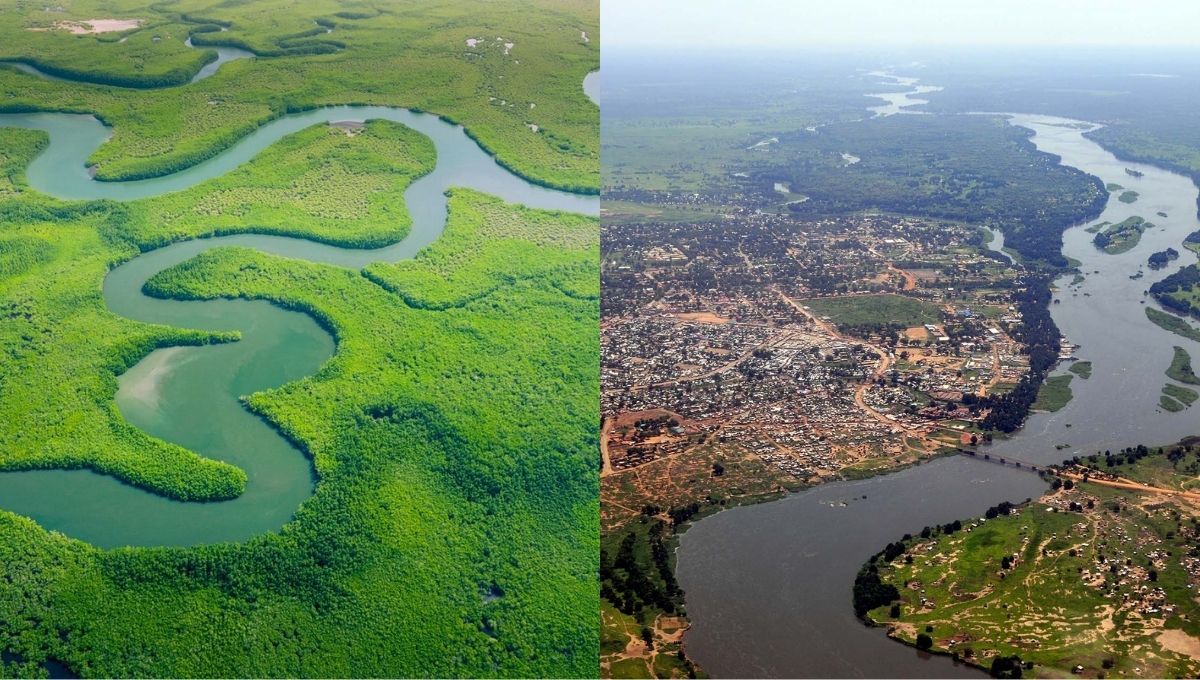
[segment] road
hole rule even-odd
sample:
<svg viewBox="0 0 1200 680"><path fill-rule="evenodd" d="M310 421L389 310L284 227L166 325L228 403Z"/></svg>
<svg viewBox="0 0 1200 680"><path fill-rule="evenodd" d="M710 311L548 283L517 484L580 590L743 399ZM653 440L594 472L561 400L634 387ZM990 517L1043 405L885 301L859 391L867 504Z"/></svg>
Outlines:
<svg viewBox="0 0 1200 680"><path fill-rule="evenodd" d="M878 421L890 427L902 429L907 435L913 433L895 421L891 420L865 402L865 395L867 391L875 382L886 374L893 364L893 359L889 353L881 348L863 340L844 335L837 330L835 326L817 317L813 312L785 294L776 287L775 290L783 300L828 334L843 341L861 345L868 348L880 357L879 363L872 377L860 384L855 392L854 399L856 405ZM916 434L923 439L923 434Z"/></svg>

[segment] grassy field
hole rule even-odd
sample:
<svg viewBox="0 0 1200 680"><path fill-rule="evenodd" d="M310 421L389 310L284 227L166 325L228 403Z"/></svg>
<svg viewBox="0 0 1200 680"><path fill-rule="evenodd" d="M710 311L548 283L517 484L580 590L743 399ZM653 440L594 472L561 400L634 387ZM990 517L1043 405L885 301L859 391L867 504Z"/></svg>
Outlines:
<svg viewBox="0 0 1200 680"><path fill-rule="evenodd" d="M191 548L101 550L0 511L0 676L37 676L52 659L85 676L445 676L594 677L599 643L597 385L599 303L597 219L526 209L469 190L453 191L446 235L409 262L357 272L235 249L215 250L154 277L153 294L189 299L228 297L266 300L313 315L338 338L337 353L316 376L248 397L247 405L312 456L317 490L282 530L244 543ZM376 245L402 238L410 225L402 190L435 161L429 139L382 121L354 136L322 124L285 138L242 168L190 190L126 204L57 201L27 191L21 170L47 140L41 133L0 128L0 459L6 468L86 466L163 495L192 499L229 498L246 484L242 471L148 436L125 422L115 406L116 377L156 347L233 340L229 337L127 321L106 310L99 286L110 267L164 243L208 234L247 231L293 235L346 245ZM292 53L229 64L196 85L152 91L54 83L0 69L4 107L96 111L115 127L115 137L97 154L110 177L159 173L193 162L291 106L360 101L422 106L460 119L506 162L549 184L596 187L596 108L578 92L581 75L596 65L595 4L417 5L390 12L332 3L210 5L186 2L142 7L80 2L50 20L134 16L162 39L138 48L167 57L168 24L152 24L162 12L231 23L221 35L267 53L292 45ZM4 40L30 36L75 69L100 64L110 74L140 71L116 52L127 41L26 30L43 13L40 7L1 10ZM336 53L300 54L315 16L332 22ZM467 36L491 40L476 58L465 56ZM544 115L547 135L531 133L524 118ZM509 55L492 43L498 34L516 43ZM181 49L173 68L204 51ZM493 91L517 105L487 104Z"/></svg>
<svg viewBox="0 0 1200 680"><path fill-rule="evenodd" d="M1091 361L1076 361L1071 364L1067 370L1085 380L1091 377L1093 369L1093 365Z"/></svg>
<svg viewBox="0 0 1200 680"><path fill-rule="evenodd" d="M1191 676L1200 671L1200 656L1193 643L1200 630L1200 610L1191 591L1200 577L1191 575L1197 529L1194 509L1166 498L1091 484L1059 484L1041 499L1012 509L1011 514L989 511L990 518L962 520L959 531L933 528L893 546L871 563L883 585L895 587L896 602L872 608L868 618L888 627L893 636L914 645L922 634L933 649L953 655L988 669L998 659L1016 658L1027 677L1065 677L1077 666L1082 677L1127 676L1154 677ZM1194 449L1181 447L1153 451L1142 448L1139 456L1128 451L1082 461L1122 476L1180 480L1193 479L1198 462Z"/></svg>
<svg viewBox="0 0 1200 680"><path fill-rule="evenodd" d="M1133 190L1125 190L1118 196L1118 200L1123 203L1131 204L1137 201L1139 197L1139 193Z"/></svg>
<svg viewBox="0 0 1200 680"><path fill-rule="evenodd" d="M1047 378L1040 387L1037 398L1032 406L1033 409L1053 412L1061 409L1070 401L1073 395L1070 386L1074 375L1062 375Z"/></svg>
<svg viewBox="0 0 1200 680"><path fill-rule="evenodd" d="M806 299L801 302L819 316L828 318L839 326L854 327L881 325L897 325L908 327L941 322L941 311L936 305L899 295L885 294L887 295L867 295Z"/></svg>
<svg viewBox="0 0 1200 680"><path fill-rule="evenodd" d="M86 72L93 81L146 77L157 83L163 74L180 73L172 82L191 77L213 52L186 48L182 41L247 48L261 56L227 63L215 75L188 86L153 90L55 82L0 68L0 111L56 110L96 114L114 128L113 138L92 157L99 179L130 179L170 173L208 158L267 121L288 112L334 104L380 104L422 109L460 123L505 165L531 180L556 187L595 192L599 187L598 108L582 93L582 77L599 66L599 41L581 35L598 36L598 4L584 0L548 4L534 0L506 2L426 2L398 12L325 0L297 4L276 0L231 4L199 0L143 5L84 0L61 12L20 4L0 10L0 56L20 57L71 72ZM80 37L63 30L38 31L58 21L98 18L141 19L142 25L121 44L116 33ZM482 40L471 48L466 40Z"/></svg>

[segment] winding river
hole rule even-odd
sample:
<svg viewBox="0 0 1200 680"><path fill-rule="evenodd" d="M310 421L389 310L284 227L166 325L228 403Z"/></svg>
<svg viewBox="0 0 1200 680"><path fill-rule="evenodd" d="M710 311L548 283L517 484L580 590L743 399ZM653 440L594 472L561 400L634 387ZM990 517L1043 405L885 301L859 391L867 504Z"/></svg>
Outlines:
<svg viewBox="0 0 1200 680"><path fill-rule="evenodd" d="M153 274L218 246L243 246L282 256L352 268L408 258L440 236L447 218L446 188L464 186L534 207L598 215L600 199L541 187L511 174L469 138L463 128L430 115L396 108L338 106L294 114L271 121L214 158L183 171L154 179L120 183L94 181L83 163L111 132L92 116L56 113L1 114L0 127L32 128L48 132L51 144L28 165L27 180L33 189L64 199L137 199L185 189L236 168L285 135L319 123L384 119L401 123L431 138L439 156L435 170L411 184L404 197L413 222L410 234L398 244L374 250L341 248L296 238L261 235L238 235L180 242L143 254L111 270L103 282L104 301L112 312L134 320L207 330L241 330L244 338L235 344L157 349L120 377L116 403L125 419L154 436L244 469L249 477L245 492L233 501L184 504L87 470L43 470L0 473L0 507L32 518L43 526L102 547L190 545L241 540L280 528L313 491L314 476L310 460L268 424L242 407L237 397L290 382L317 371L335 350L333 339L308 316L259 301L227 300L189 302L153 299L142 294L142 284Z"/></svg>
<svg viewBox="0 0 1200 680"><path fill-rule="evenodd" d="M230 47L202 47L201 49L208 49L217 52L217 59L205 65L190 79L189 84L197 82L215 74L224 63L238 59L255 57L254 53L243 49ZM19 61L0 61L0 65L8 66L22 72L55 82L90 82L90 81L60 77L46 72L31 64ZM185 46L194 47L189 36L185 41ZM130 88L134 89L155 89L153 88ZM113 87L120 86L106 85Z"/></svg>
<svg viewBox="0 0 1200 680"><path fill-rule="evenodd" d="M900 114L924 114L928 112L913 110L912 107L928 104L928 100L918 99L913 96L932 93L943 90L942 86L924 85L917 85L918 78L897 76L884 71L874 71L867 74L880 78L892 80L894 85L912 89L899 92L874 93L865 96L882 99L887 103L880 105L868 107L868 111L872 112L873 117L879 117Z"/></svg>
<svg viewBox="0 0 1200 680"><path fill-rule="evenodd" d="M976 674L975 670L888 640L880 629L865 628L853 615L850 589L859 566L887 543L929 525L980 515L993 504L1039 496L1047 488L1040 478L1027 472L969 458L944 458L879 478L820 486L768 503L731 509L698 522L681 537L677 570L693 625L686 637L688 655L715 677L952 677ZM1040 150L1060 155L1064 164L1140 192L1138 202L1125 205L1112 196L1100 220L1115 222L1139 214L1159 226L1146 232L1138 246L1119 256L1096 250L1082 224L1065 232L1063 252L1080 261L1086 278L1077 288L1060 279L1051 314L1068 340L1081 346L1077 357L1095 362L1091 380L1073 380L1074 399L1058 413L1034 413L1016 437L994 444L988 451L1040 463L1058 462L1070 456L1131 445L1167 443L1197 430L1191 412L1167 413L1156 407L1175 344L1200 357L1200 345L1153 326L1142 309L1153 302L1142 294L1153 283L1196 257L1181 247L1184 236L1200 227L1196 217L1197 187L1187 178L1149 165L1122 162L1083 135L1092 125L1047 116L1009 115L1010 123L1034 130L1033 142ZM1157 273L1144 266L1150 253L1170 246L1182 251L1181 259ZM1136 178L1125 173L1126 166L1145 174ZM1141 268L1146 275L1138 281L1128 278Z"/></svg>

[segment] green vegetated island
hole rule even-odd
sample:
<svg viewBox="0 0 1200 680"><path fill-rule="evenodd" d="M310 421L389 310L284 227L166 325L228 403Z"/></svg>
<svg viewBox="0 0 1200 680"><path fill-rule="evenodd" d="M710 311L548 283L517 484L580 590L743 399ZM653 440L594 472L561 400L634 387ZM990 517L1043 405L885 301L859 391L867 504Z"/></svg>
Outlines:
<svg viewBox="0 0 1200 680"><path fill-rule="evenodd" d="M1093 364L1091 361L1083 360L1073 362L1069 367L1068 370L1083 379L1088 379L1091 377L1093 370Z"/></svg>
<svg viewBox="0 0 1200 680"><path fill-rule="evenodd" d="M1200 318L1200 267L1195 264L1191 264L1181 268L1150 287L1149 292L1159 304L1169 311L1182 315Z"/></svg>
<svg viewBox="0 0 1200 680"><path fill-rule="evenodd" d="M1197 377L1193 370L1189 353L1183 347L1175 346L1171 363L1166 372L1168 377L1179 382L1189 384L1200 384L1200 377Z"/></svg>
<svg viewBox="0 0 1200 680"><path fill-rule="evenodd" d="M1054 412L1063 408L1072 399L1073 395L1070 385L1075 375L1060 375L1046 378L1039 390L1035 401L1032 406L1033 409Z"/></svg>
<svg viewBox="0 0 1200 680"><path fill-rule="evenodd" d="M1200 255L1200 230L1192 232L1184 239L1184 247Z"/></svg>
<svg viewBox="0 0 1200 680"><path fill-rule="evenodd" d="M1145 312L1150 321L1164 329L1190 339L1200 342L1200 329L1197 329L1185 319L1176 316L1151 307L1146 307Z"/></svg>
<svg viewBox="0 0 1200 680"><path fill-rule="evenodd" d="M1155 225L1138 216L1132 216L1116 224L1102 223L1091 228L1095 230L1095 235L1093 241L1096 247L1109 254L1119 254L1129 251L1139 243L1142 233Z"/></svg>
<svg viewBox="0 0 1200 680"><path fill-rule="evenodd" d="M1200 580L1200 519L1196 511L1195 479L1200 470L1200 440L1160 448L1136 447L1069 460L1052 472L1053 486L1042 498L1017 505L1004 503L979 516L929 528L891 544L865 564L855 582L855 604L859 615L888 629L891 636L922 649L953 656L989 671L995 677L1127 676L1166 677L1195 676L1200 670L1200 609L1194 590Z"/></svg>
<svg viewBox="0 0 1200 680"><path fill-rule="evenodd" d="M454 189L445 234L410 261L374 264L363 272L229 248L216 249L160 273L146 285L151 295L183 299L241 298L267 301L309 314L336 338L337 352L314 376L247 398L247 405L311 457L316 490L282 529L241 543L174 548L104 550L0 511L0 675L29 676L57 668L88 676L590 676L596 671L598 534L597 407L598 227L594 218L519 207L469 189ZM92 158L98 177L115 180L164 174L203 161L284 112L328 104L369 102L425 109L459 122L506 166L535 182L587 192L597 188L598 113L579 88L583 75L599 65L595 3L420 3L392 9L338 2L213 4L186 0L165 5L77 2L67 8L19 5L0 10L0 56L95 84L54 81L0 67L3 110L92 112L113 127L113 136ZM28 188L23 169L48 142L41 131L0 129L0 467L100 470L164 496L204 499L238 495L246 480L233 466L197 457L131 427L113 404L118 375L157 347L230 341L235 337L129 321L106 309L100 284L112 266L172 241L235 231L268 232L355 247L393 242L410 232L403 190L437 163L430 140L400 125L378 120L357 128L321 125L291 134L236 171L181 192L127 203L53 200ZM205 80L182 86L214 55L183 43L236 46L259 55L227 63ZM91 33L93 19L131 21L117 32Z"/></svg>

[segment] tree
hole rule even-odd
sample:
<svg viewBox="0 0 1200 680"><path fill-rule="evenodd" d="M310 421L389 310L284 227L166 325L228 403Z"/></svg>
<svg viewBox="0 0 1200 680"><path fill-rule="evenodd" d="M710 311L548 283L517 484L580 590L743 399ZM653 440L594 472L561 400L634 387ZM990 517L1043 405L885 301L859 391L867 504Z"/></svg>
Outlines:
<svg viewBox="0 0 1200 680"><path fill-rule="evenodd" d="M916 642L916 647L920 650L928 650L932 648L933 644L933 640L931 636L925 633L921 633L917 635Z"/></svg>
<svg viewBox="0 0 1200 680"><path fill-rule="evenodd" d="M998 656L993 659L990 669L990 675L995 678L1022 678L1022 666L1020 658L1015 655L1007 657Z"/></svg>

